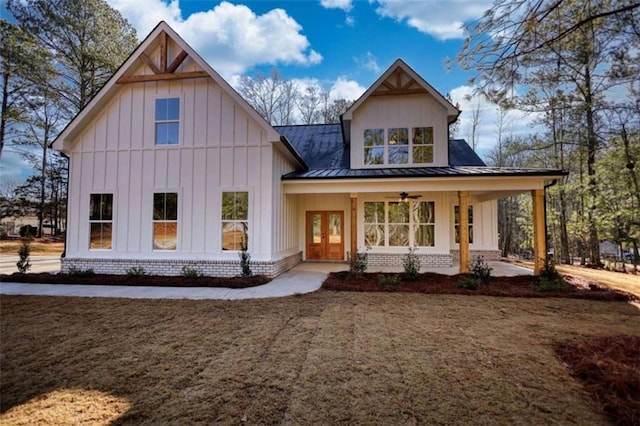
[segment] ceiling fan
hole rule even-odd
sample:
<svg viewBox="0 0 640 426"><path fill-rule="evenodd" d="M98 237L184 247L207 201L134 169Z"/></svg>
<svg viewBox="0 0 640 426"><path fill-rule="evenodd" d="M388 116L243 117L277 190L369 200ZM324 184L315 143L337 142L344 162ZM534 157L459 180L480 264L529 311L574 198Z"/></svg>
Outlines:
<svg viewBox="0 0 640 426"><path fill-rule="evenodd" d="M401 201L405 202L409 199L417 199L422 197L422 195L411 195L408 193L403 191L399 193L399 201ZM395 197L385 197L388 198L397 198Z"/></svg>

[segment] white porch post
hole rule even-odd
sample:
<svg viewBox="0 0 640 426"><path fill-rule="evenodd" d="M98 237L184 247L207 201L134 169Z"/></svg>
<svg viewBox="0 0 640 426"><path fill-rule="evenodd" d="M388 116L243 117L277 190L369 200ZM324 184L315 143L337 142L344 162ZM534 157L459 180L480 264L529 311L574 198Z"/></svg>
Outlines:
<svg viewBox="0 0 640 426"><path fill-rule="evenodd" d="M459 204L459 256L460 258L459 273L469 273L469 243L468 222L469 220L468 215L468 201L469 191L458 191Z"/></svg>

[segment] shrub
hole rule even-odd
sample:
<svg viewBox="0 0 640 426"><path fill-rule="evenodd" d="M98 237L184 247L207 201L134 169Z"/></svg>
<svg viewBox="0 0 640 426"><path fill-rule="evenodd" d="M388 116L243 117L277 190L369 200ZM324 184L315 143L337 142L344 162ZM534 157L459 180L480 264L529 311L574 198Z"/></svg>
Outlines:
<svg viewBox="0 0 640 426"><path fill-rule="evenodd" d="M20 274L24 274L31 268L30 259L31 248L30 246L31 238L29 236L22 238L22 244L18 252L19 259L16 265Z"/></svg>
<svg viewBox="0 0 640 426"><path fill-rule="evenodd" d="M377 276L377 280L378 284L384 287L398 286L399 285L401 281L399 275L395 274L381 274Z"/></svg>
<svg viewBox="0 0 640 426"><path fill-rule="evenodd" d="M544 292L561 291L566 291L568 287L562 276L558 273L553 264L547 263L540 273L538 280L538 284L537 289Z"/></svg>
<svg viewBox="0 0 640 426"><path fill-rule="evenodd" d="M19 231L19 235L24 238L33 237L37 236L37 232L38 228L34 226L29 225L25 225L20 227Z"/></svg>
<svg viewBox="0 0 640 426"><path fill-rule="evenodd" d="M72 267L70 267L68 273L69 275L78 276L91 276L96 274L93 270L94 269L89 269L83 270L78 268Z"/></svg>
<svg viewBox="0 0 640 426"><path fill-rule="evenodd" d="M492 268L486 263L483 256L477 256L473 263L471 267L471 275L476 278L480 280L482 284L488 284L490 280Z"/></svg>
<svg viewBox="0 0 640 426"><path fill-rule="evenodd" d="M409 253L403 257L403 265L405 274L407 275L409 279L414 281L418 279L420 275L420 269L421 267L420 260L417 254L415 253L418 249L414 247L409 248Z"/></svg>
<svg viewBox="0 0 640 426"><path fill-rule="evenodd" d="M467 274L469 275L464 275L460 277L456 283L456 285L460 288L471 290L476 290L480 287L483 282L482 279L472 274Z"/></svg>
<svg viewBox="0 0 640 426"><path fill-rule="evenodd" d="M242 245L242 249L239 253L241 270L241 277L251 277L253 274L250 265L251 256L248 252L246 243Z"/></svg>
<svg viewBox="0 0 640 426"><path fill-rule="evenodd" d="M194 268L191 268L185 265L182 269L181 276L185 278L199 278L203 276L204 276L201 272Z"/></svg>
<svg viewBox="0 0 640 426"><path fill-rule="evenodd" d="M349 271L351 275L355 275L360 274L366 271L368 267L368 250L371 249L367 246L364 251L359 251L350 257L349 266Z"/></svg>
<svg viewBox="0 0 640 426"><path fill-rule="evenodd" d="M126 272L126 276L132 278L142 277L148 275L143 267L130 267Z"/></svg>

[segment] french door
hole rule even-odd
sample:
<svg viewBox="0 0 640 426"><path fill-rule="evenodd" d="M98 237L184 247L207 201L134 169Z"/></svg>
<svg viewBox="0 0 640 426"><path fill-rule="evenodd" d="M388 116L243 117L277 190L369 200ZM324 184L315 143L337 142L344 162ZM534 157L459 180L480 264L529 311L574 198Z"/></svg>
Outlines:
<svg viewBox="0 0 640 426"><path fill-rule="evenodd" d="M306 258L310 260L344 260L344 213L340 211L307 211L306 216Z"/></svg>

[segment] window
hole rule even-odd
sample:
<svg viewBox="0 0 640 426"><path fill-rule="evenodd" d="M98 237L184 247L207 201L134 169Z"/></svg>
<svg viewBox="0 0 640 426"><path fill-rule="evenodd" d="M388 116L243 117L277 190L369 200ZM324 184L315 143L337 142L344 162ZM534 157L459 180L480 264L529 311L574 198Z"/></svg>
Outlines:
<svg viewBox="0 0 640 426"><path fill-rule="evenodd" d="M364 202L364 208L365 222L364 226L365 238L365 245L370 246L385 246L385 202Z"/></svg>
<svg viewBox="0 0 640 426"><path fill-rule="evenodd" d="M460 212L458 204L454 208L454 217L455 239L455 243L459 244L460 240L459 231ZM468 208L468 225L469 243L472 244L473 242L473 206L469 205Z"/></svg>
<svg viewBox="0 0 640 426"><path fill-rule="evenodd" d="M155 108L155 141L156 145L173 145L179 143L179 127L180 105L179 98L165 98L161 99L156 99Z"/></svg>
<svg viewBox="0 0 640 426"><path fill-rule="evenodd" d="M384 129L366 129L364 132L364 144L365 164L384 164Z"/></svg>
<svg viewBox="0 0 640 426"><path fill-rule="evenodd" d="M433 127L418 127L414 128L400 127L387 129L385 138L385 129L364 129L364 165L382 165L425 164L433 163L434 149ZM410 131L412 136L409 137Z"/></svg>
<svg viewBox="0 0 640 426"><path fill-rule="evenodd" d="M364 232L365 244L369 246L394 247L424 246L429 247L435 245L435 206L433 201L415 201L411 202L364 202Z"/></svg>
<svg viewBox="0 0 640 426"><path fill-rule="evenodd" d="M241 250L247 247L248 241L248 192L222 192L222 250Z"/></svg>
<svg viewBox="0 0 640 426"><path fill-rule="evenodd" d="M434 202L414 202L413 217L413 226L414 246L434 246L435 242L435 215Z"/></svg>
<svg viewBox="0 0 640 426"><path fill-rule="evenodd" d="M433 127L419 127L413 129L413 145L412 149L413 163L433 163Z"/></svg>
<svg viewBox="0 0 640 426"><path fill-rule="evenodd" d="M153 249L162 250L177 250L178 210L178 193L154 193L153 206Z"/></svg>
<svg viewBox="0 0 640 426"><path fill-rule="evenodd" d="M89 249L112 249L113 195L114 194L90 194L90 213L89 217L90 227L90 236Z"/></svg>

